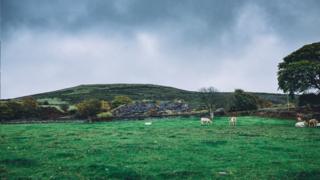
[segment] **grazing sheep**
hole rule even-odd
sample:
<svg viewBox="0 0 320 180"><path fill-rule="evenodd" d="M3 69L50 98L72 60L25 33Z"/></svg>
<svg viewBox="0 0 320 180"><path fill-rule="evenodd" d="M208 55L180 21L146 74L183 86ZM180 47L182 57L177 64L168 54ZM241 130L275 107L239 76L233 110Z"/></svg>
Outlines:
<svg viewBox="0 0 320 180"><path fill-rule="evenodd" d="M238 117L232 116L229 121L229 125L234 126L236 126L237 118Z"/></svg>
<svg viewBox="0 0 320 180"><path fill-rule="evenodd" d="M205 117L201 117L200 121L201 123L201 125L207 124L211 124L212 123L211 119Z"/></svg>
<svg viewBox="0 0 320 180"><path fill-rule="evenodd" d="M309 120L308 124L310 128L311 127L317 127L318 121L316 119L313 119Z"/></svg>
<svg viewBox="0 0 320 180"><path fill-rule="evenodd" d="M320 123L317 123L317 127L320 127Z"/></svg>
<svg viewBox="0 0 320 180"><path fill-rule="evenodd" d="M300 128L306 127L307 123L308 122L305 121L301 122L297 122L295 125L295 127Z"/></svg>

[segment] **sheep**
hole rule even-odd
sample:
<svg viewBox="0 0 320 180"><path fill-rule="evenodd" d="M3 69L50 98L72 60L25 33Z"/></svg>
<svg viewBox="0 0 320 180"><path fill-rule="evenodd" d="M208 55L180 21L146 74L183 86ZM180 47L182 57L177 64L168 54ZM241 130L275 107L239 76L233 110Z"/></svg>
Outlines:
<svg viewBox="0 0 320 180"><path fill-rule="evenodd" d="M229 125L234 126L236 126L237 118L238 117L232 116L229 121Z"/></svg>
<svg viewBox="0 0 320 180"><path fill-rule="evenodd" d="M152 122L145 122L145 125L152 125Z"/></svg>
<svg viewBox="0 0 320 180"><path fill-rule="evenodd" d="M200 119L201 125L207 124L211 124L212 122L212 120L208 118L204 117L200 117L202 118Z"/></svg>
<svg viewBox="0 0 320 180"><path fill-rule="evenodd" d="M313 119L309 120L308 124L310 128L311 127L317 127L318 121L316 119Z"/></svg>
<svg viewBox="0 0 320 180"><path fill-rule="evenodd" d="M297 122L295 125L295 127L300 128L302 128L306 126L307 124L307 122L305 121L301 122Z"/></svg>

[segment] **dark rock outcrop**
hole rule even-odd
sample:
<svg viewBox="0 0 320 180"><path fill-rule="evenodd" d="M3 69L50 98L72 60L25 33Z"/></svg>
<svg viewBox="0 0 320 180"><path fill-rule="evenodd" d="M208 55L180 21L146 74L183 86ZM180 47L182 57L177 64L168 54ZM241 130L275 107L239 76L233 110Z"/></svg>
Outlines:
<svg viewBox="0 0 320 180"><path fill-rule="evenodd" d="M117 117L139 116L153 116L164 115L177 114L189 112L191 111L191 109L188 104L177 102L163 102L159 103L149 102L137 102L128 105L124 105L119 107L113 111L113 115Z"/></svg>

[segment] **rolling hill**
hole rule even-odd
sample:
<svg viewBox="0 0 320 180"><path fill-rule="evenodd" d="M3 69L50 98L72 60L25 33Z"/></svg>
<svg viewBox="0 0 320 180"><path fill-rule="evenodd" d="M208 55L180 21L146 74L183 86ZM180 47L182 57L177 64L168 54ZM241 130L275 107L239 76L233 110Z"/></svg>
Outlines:
<svg viewBox="0 0 320 180"><path fill-rule="evenodd" d="M172 87L156 85L148 84L93 84L91 85L82 85L78 86L55 91L32 95L35 98L39 100L49 100L59 101L66 102L70 104L74 104L79 102L85 99L90 99L92 98L111 101L114 97L120 95L124 95L128 96L134 100L157 100L164 101L183 100L190 104L191 106L196 107L201 105L200 98L200 92L184 90ZM286 101L286 96L283 94L261 93L252 93L264 99L270 101L275 104L284 104ZM228 92L219 92L220 95L218 99L218 103L220 107L225 107L227 98L232 94Z"/></svg>

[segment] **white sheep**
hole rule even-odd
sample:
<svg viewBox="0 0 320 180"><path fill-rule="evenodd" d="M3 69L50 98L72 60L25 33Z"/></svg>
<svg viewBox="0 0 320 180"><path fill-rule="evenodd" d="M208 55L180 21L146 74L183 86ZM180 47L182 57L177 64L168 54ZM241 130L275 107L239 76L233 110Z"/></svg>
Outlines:
<svg viewBox="0 0 320 180"><path fill-rule="evenodd" d="M211 119L205 117L201 117L200 121L201 123L201 125L207 124L211 124L212 123Z"/></svg>
<svg viewBox="0 0 320 180"><path fill-rule="evenodd" d="M301 128L306 127L307 123L308 122L305 121L301 122L297 122L295 125L295 127Z"/></svg>
<svg viewBox="0 0 320 180"><path fill-rule="evenodd" d="M233 116L230 118L229 125L234 126L236 126L237 118L238 117Z"/></svg>
<svg viewBox="0 0 320 180"><path fill-rule="evenodd" d="M145 125L152 125L152 122L145 122Z"/></svg>

